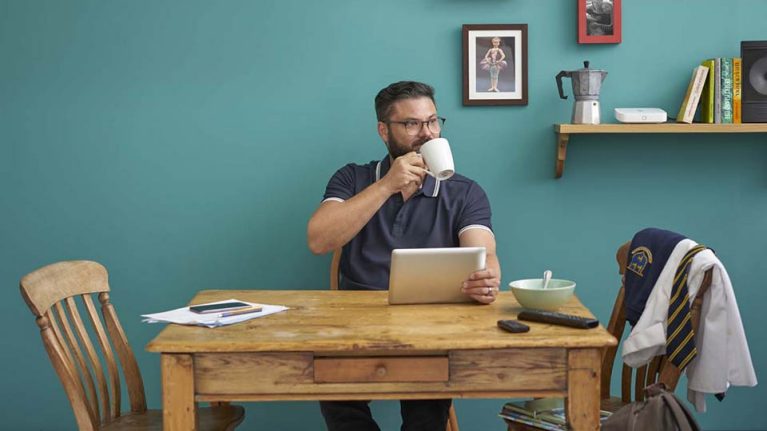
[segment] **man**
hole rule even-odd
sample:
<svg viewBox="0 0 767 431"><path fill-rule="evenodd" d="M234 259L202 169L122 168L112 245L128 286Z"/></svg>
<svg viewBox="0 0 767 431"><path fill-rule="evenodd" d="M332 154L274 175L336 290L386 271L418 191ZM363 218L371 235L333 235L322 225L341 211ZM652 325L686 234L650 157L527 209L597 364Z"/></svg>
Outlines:
<svg viewBox="0 0 767 431"><path fill-rule="evenodd" d="M489 202L483 190L472 180L457 174L445 181L439 181L426 174L426 167L418 151L425 142L440 136L444 119L437 115L433 88L423 83L405 81L392 84L379 92L375 99L378 133L389 151L382 160L363 165L349 164L338 170L328 183L323 201L309 221L307 232L309 247L314 254L323 254L343 246L339 288L343 290L387 290L391 252L395 248L478 246L487 248L486 269L475 272L463 283L463 292L479 303L488 304L495 300L500 282L500 271L492 228ZM344 402L321 402L321 409L329 431L379 431L365 400ZM429 431L445 429L451 400L401 400L403 431Z"/></svg>

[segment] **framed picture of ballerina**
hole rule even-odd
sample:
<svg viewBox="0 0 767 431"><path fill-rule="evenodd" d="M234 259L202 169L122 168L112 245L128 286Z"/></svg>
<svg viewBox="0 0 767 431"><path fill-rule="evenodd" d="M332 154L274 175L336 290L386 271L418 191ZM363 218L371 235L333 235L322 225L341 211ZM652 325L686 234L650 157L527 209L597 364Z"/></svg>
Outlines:
<svg viewBox="0 0 767 431"><path fill-rule="evenodd" d="M583 44L616 44L621 43L621 0L577 0L578 4L578 43Z"/></svg>
<svg viewBox="0 0 767 431"><path fill-rule="evenodd" d="M463 105L527 105L528 101L527 46L527 24L468 24L462 26L463 52Z"/></svg>

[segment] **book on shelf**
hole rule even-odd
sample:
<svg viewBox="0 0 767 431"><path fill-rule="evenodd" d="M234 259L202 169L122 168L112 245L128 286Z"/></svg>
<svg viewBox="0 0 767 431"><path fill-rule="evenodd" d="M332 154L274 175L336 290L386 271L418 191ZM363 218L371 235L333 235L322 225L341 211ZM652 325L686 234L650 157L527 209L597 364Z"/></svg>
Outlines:
<svg viewBox="0 0 767 431"><path fill-rule="evenodd" d="M721 58L715 58L715 70L714 85L715 89L714 94L714 123L718 124L722 122L721 117Z"/></svg>
<svg viewBox="0 0 767 431"><path fill-rule="evenodd" d="M714 83L715 73L715 59L706 59L701 64L709 69L708 73L701 97L701 123L714 123L714 93L715 87Z"/></svg>
<svg viewBox="0 0 767 431"><path fill-rule="evenodd" d="M732 59L733 66L732 71L732 95L733 93L732 102L732 119L734 124L741 124L742 122L742 59L737 57Z"/></svg>
<svg viewBox="0 0 767 431"><path fill-rule="evenodd" d="M687 90L677 115L676 122L685 123L691 124L693 121L697 107L701 97L709 69L704 66L697 66L693 71Z"/></svg>
<svg viewBox="0 0 767 431"><path fill-rule="evenodd" d="M733 120L732 105L733 90L732 81L732 67L733 65L732 58L721 58L721 123L726 124L732 124Z"/></svg>
<svg viewBox="0 0 767 431"><path fill-rule="evenodd" d="M534 400L518 402L507 402L502 409L499 416L511 422L515 422L538 427L545 430L554 431L563 431L568 429L565 416L564 398L544 398ZM604 421L612 413L605 411L600 411L600 421Z"/></svg>

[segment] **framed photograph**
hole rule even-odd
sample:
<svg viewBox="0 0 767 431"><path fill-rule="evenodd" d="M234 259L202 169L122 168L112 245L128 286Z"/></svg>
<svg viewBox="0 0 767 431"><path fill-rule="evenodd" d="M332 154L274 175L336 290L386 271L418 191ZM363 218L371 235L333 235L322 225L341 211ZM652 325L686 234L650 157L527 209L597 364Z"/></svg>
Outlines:
<svg viewBox="0 0 767 431"><path fill-rule="evenodd" d="M527 53L528 45L527 24L478 24L476 25L463 25L462 31L463 47L463 105L528 105L528 78Z"/></svg>
<svg viewBox="0 0 767 431"><path fill-rule="evenodd" d="M576 0L578 3L578 43L585 44L600 44L621 43L621 0Z"/></svg>

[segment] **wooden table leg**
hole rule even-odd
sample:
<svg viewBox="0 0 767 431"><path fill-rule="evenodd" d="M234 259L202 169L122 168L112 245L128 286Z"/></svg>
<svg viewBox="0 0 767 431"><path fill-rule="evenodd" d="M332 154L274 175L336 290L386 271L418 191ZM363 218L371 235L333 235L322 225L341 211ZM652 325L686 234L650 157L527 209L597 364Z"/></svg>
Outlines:
<svg viewBox="0 0 767 431"><path fill-rule="evenodd" d="M566 406L566 415L569 427L574 430L598 430L600 426L599 418L600 406L600 367L601 353L599 349L569 349L568 356L567 391Z"/></svg>
<svg viewBox="0 0 767 431"><path fill-rule="evenodd" d="M170 431L182 430L187 431L194 431L196 427L196 418L197 414L194 396L194 381L192 356L187 354L162 354L161 360L162 380L163 415L163 431Z"/></svg>

